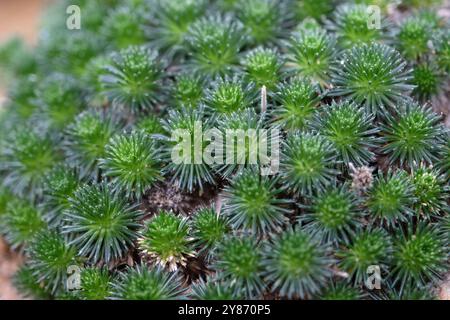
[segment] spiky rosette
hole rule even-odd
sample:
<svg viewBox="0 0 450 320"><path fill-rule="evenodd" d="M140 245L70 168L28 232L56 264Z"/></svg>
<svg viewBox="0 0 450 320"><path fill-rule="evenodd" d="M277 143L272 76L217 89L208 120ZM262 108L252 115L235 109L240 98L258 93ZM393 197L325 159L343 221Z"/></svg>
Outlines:
<svg viewBox="0 0 450 320"><path fill-rule="evenodd" d="M377 292L371 293L371 298L375 300L392 300L396 301L405 300L411 301L420 300L432 300L436 299L435 292L434 294L433 289L428 286L421 286L416 283L412 285L407 285L404 287L399 289L391 283L387 282L381 292Z"/></svg>
<svg viewBox="0 0 450 320"><path fill-rule="evenodd" d="M441 70L448 73L450 69L450 32L449 28L444 30L441 30L437 32L433 38L433 45L434 45L437 62Z"/></svg>
<svg viewBox="0 0 450 320"><path fill-rule="evenodd" d="M439 225L440 224L443 234L449 239L450 239L450 215L448 215L439 221Z"/></svg>
<svg viewBox="0 0 450 320"><path fill-rule="evenodd" d="M73 120L78 113L84 109L83 93L75 79L65 75L57 73L58 74L52 74L39 82L36 92L36 96L41 111L39 115L43 117L43 123L47 122L48 126L53 129L62 129Z"/></svg>
<svg viewBox="0 0 450 320"><path fill-rule="evenodd" d="M319 295L319 299L324 300L361 300L364 296L360 289L356 287L354 287L347 283L343 281L331 281L330 285Z"/></svg>
<svg viewBox="0 0 450 320"><path fill-rule="evenodd" d="M287 44L287 48L288 52L287 57L287 68L290 72L309 78L314 81L324 85L329 81L329 74L331 66L335 56L335 45L336 41L334 37L326 33L325 29L315 28L313 29L305 29L293 34Z"/></svg>
<svg viewBox="0 0 450 320"><path fill-rule="evenodd" d="M373 13L367 5L361 4L344 4L339 6L333 14L331 20L327 22L327 27L332 31L336 33L338 42L342 48L351 48L352 46L364 43L369 44L373 42L379 42L383 40L387 25L384 15L380 17L379 25L377 25L378 21L374 21Z"/></svg>
<svg viewBox="0 0 450 320"><path fill-rule="evenodd" d="M129 268L124 272L120 273L119 277L112 284L113 288L112 299L129 300L169 300L182 298L183 291L180 278L176 273L169 273L158 267L149 269L144 265L138 265L137 267Z"/></svg>
<svg viewBox="0 0 450 320"><path fill-rule="evenodd" d="M379 130L373 125L374 119L374 115L366 112L353 103L344 101L338 103L334 102L330 105L317 112L313 125L320 133L331 141L338 152L338 160L348 163L351 162L360 165L367 164L374 159L374 153L370 150L377 146L378 139L375 135Z"/></svg>
<svg viewBox="0 0 450 320"><path fill-rule="evenodd" d="M392 277L394 284L400 283L400 294L406 286L422 286L430 282L434 283L439 280L441 275L448 270L448 263L449 253L447 244L448 239L441 231L438 225L433 225L421 223L414 227L412 223L403 231L399 231L394 243L394 248Z"/></svg>
<svg viewBox="0 0 450 320"><path fill-rule="evenodd" d="M44 194L46 198L46 203L47 211L44 218L52 225L58 225L61 221L63 215L63 211L69 208L70 204L69 199L74 193L81 183L81 181L75 169L72 169L64 165L61 165L56 167L46 176L45 181Z"/></svg>
<svg viewBox="0 0 450 320"><path fill-rule="evenodd" d="M439 151L442 147L444 136L444 129L440 123L441 116L433 112L427 105L421 106L413 102L409 102L397 107L396 113L387 115L385 123L381 125L381 132L387 144L381 150L389 156L390 163L400 163L400 165L407 165L411 167L416 163L425 162L431 164L438 160L439 156Z"/></svg>
<svg viewBox="0 0 450 320"><path fill-rule="evenodd" d="M314 112L318 106L320 101L319 92L319 88L307 80L296 77L277 86L274 98L278 105L278 106L274 111L274 123L281 125L282 128L286 130L298 130L306 128L310 121L312 120Z"/></svg>
<svg viewBox="0 0 450 320"><path fill-rule="evenodd" d="M232 281L235 295L242 295L246 298L256 298L260 296L265 287L262 277L262 273L264 268L262 253L261 248L252 237L229 237L220 244L217 254L217 259L213 266L217 272L218 280L229 282Z"/></svg>
<svg viewBox="0 0 450 320"><path fill-rule="evenodd" d="M357 4L363 4L368 5L366 6L373 5L378 6L381 10L382 13L386 13L388 10L389 6L397 5L400 4L401 0L354 0L353 2Z"/></svg>
<svg viewBox="0 0 450 320"><path fill-rule="evenodd" d="M243 30L242 25L234 20L229 16L212 15L198 20L191 26L186 38L188 43L191 57L190 62L190 68L195 72L203 76L210 77L228 74L237 69L237 65L239 58L239 52L247 40Z"/></svg>
<svg viewBox="0 0 450 320"><path fill-rule="evenodd" d="M205 93L205 103L210 111L217 114L228 114L246 109L252 107L256 99L258 92L252 84L248 84L238 77L230 78L226 77L217 79L213 84Z"/></svg>
<svg viewBox="0 0 450 320"><path fill-rule="evenodd" d="M192 285L192 292L190 295L191 298L197 300L239 300L243 298L238 294L236 294L234 286L229 283L232 281L219 281L214 277L209 276L206 280L200 279L199 278L198 282Z"/></svg>
<svg viewBox="0 0 450 320"><path fill-rule="evenodd" d="M85 72L87 63L98 55L104 52L107 44L102 36L95 32L86 28L83 20L83 28L79 30L62 30L51 37L42 37L40 43L43 49L38 58L39 63L45 63L45 59L51 56L54 69L62 74L59 76L70 74L80 78ZM71 80L70 77L64 77L61 79ZM89 14L85 11L85 18ZM62 87L66 84L60 83Z"/></svg>
<svg viewBox="0 0 450 320"><path fill-rule="evenodd" d="M237 5L239 2L239 0L225 0L221 1L218 1L214 4L222 11L227 12L232 12L236 10Z"/></svg>
<svg viewBox="0 0 450 320"><path fill-rule="evenodd" d="M51 294L44 288L42 283L37 280L37 278L30 267L27 265L22 265L16 272L13 277L13 283L15 288L19 290L22 296L26 298L42 300L46 300L50 298Z"/></svg>
<svg viewBox="0 0 450 320"><path fill-rule="evenodd" d="M16 36L17 37L13 37L0 45L0 67L2 71L4 79L23 76L25 76L36 72L36 60L31 51L27 47L22 39Z"/></svg>
<svg viewBox="0 0 450 320"><path fill-rule="evenodd" d="M339 259L338 266L341 270L349 274L349 279L357 285L364 285L368 275L367 271L369 266L378 265L382 271L386 271L391 262L392 254L392 241L388 233L382 228L370 228L360 230L354 235L349 243L339 248L339 249L336 253L337 258Z"/></svg>
<svg viewBox="0 0 450 320"><path fill-rule="evenodd" d="M307 18L306 18L297 25L293 30L293 32L301 32L305 30L322 29L323 27L316 19L309 17Z"/></svg>
<svg viewBox="0 0 450 320"><path fill-rule="evenodd" d="M353 193L349 191L348 187L344 185L340 187L329 188L312 197L311 204L307 206L308 213L301 215L298 220L303 224L303 229L316 236L326 243L331 242L335 243L344 242L348 243L351 236L360 225L360 219L362 215L359 209L357 200Z"/></svg>
<svg viewBox="0 0 450 320"><path fill-rule="evenodd" d="M418 58L424 55L429 51L428 42L431 38L431 34L432 30L426 20L419 16L413 16L407 18L403 21L399 27L398 33L396 38L398 42L397 46L402 54L408 59L413 60Z"/></svg>
<svg viewBox="0 0 450 320"><path fill-rule="evenodd" d="M77 291L79 297L84 300L105 300L111 296L112 288L111 282L112 278L109 274L108 270L104 268L86 268L81 271L80 278L80 289L78 293Z"/></svg>
<svg viewBox="0 0 450 320"><path fill-rule="evenodd" d="M334 96L343 96L358 104L362 104L369 108L370 113L380 113L386 107L396 107L400 101L404 101L405 97L414 87L409 84L411 77L411 71L405 62L397 51L390 47L382 44L373 43L369 45L359 45L347 50L343 52L337 62L332 68L332 84L334 88L330 94Z"/></svg>
<svg viewBox="0 0 450 320"><path fill-rule="evenodd" d="M66 225L62 228L71 238L70 244L76 246L80 255L88 257L91 262L96 263L108 263L115 259L122 258L137 237L137 230L140 226L138 222L142 213L126 203L126 199L118 192L113 191L107 184L103 183L102 184L84 185L78 189L70 200L70 208L66 211L65 216Z"/></svg>
<svg viewBox="0 0 450 320"><path fill-rule="evenodd" d="M441 77L436 66L432 63L422 63L415 66L414 67L412 83L416 86L413 91L412 95L422 102L426 101L437 95L440 90Z"/></svg>
<svg viewBox="0 0 450 320"><path fill-rule="evenodd" d="M209 145L208 141L203 141L202 137L202 133L208 131L212 127L211 119L205 119L203 105L196 108L182 108L180 111L170 110L167 119L162 120L163 129L172 136L165 139L164 159L168 163L164 170L168 174L172 175L171 181L178 187L185 190L192 191L196 188L203 189L205 184L214 182L214 178L211 166L204 161L203 157L205 150Z"/></svg>
<svg viewBox="0 0 450 320"><path fill-rule="evenodd" d="M296 133L287 137L283 150L280 168L281 173L286 186L294 192L303 194L307 193L311 194L313 190L322 190L327 186L334 182L338 172L335 167L337 152L329 141L319 135L311 133Z"/></svg>
<svg viewBox="0 0 450 320"><path fill-rule="evenodd" d="M17 276L17 284L27 297L61 300L114 299L367 299L366 293L376 298L430 298L446 294L437 276L448 274L450 151L446 93L449 82L449 27L438 0L59 0L46 16L37 45L29 48L17 38L0 47L0 77L7 86L0 102L0 234L8 248L24 253L25 270ZM415 229L422 223L437 230L428 241ZM394 248L393 234L403 229Z"/></svg>
<svg viewBox="0 0 450 320"><path fill-rule="evenodd" d="M145 23L145 11L138 8L134 8L130 5L124 5L109 11L104 21L100 31L104 38L116 48L119 49L123 49L133 45L139 45L143 43L147 40L144 27Z"/></svg>
<svg viewBox="0 0 450 320"><path fill-rule="evenodd" d="M442 16L439 15L438 11L437 11L432 8L427 8L425 9L416 11L413 15L418 17L421 19L425 20L432 32L440 30L442 30L441 27L445 30L445 22ZM440 1L442 0L437 0Z"/></svg>
<svg viewBox="0 0 450 320"><path fill-rule="evenodd" d="M101 77L104 93L114 105L123 109L128 110L134 113L154 107L162 99L162 72L163 66L156 52L141 46L132 46L113 55L111 65L105 66L104 73Z"/></svg>
<svg viewBox="0 0 450 320"><path fill-rule="evenodd" d="M327 255L327 247L321 244L319 239L312 237L308 234L300 230L290 229L278 236L272 239L265 249L263 262L266 267L264 274L264 279L270 283L272 292L279 292L281 296L289 298L299 298L303 299L319 292L326 282L331 274L330 268L331 260Z"/></svg>
<svg viewBox="0 0 450 320"><path fill-rule="evenodd" d="M42 283L44 287L54 295L58 289L66 290L67 282L67 274L69 266L77 266L79 262L75 248L67 243L63 237L55 231L46 231L37 235L26 251L29 258L29 265L34 277L36 277L37 283Z"/></svg>
<svg viewBox="0 0 450 320"><path fill-rule="evenodd" d="M7 101L6 106L11 113L18 116L18 118L26 120L30 118L35 112L39 108L36 99L36 89L38 78L36 75L31 75L27 77L22 79L17 79L16 83L13 83L9 91L10 101Z"/></svg>
<svg viewBox="0 0 450 320"><path fill-rule="evenodd" d="M247 168L251 168L264 170L275 161L277 144L280 138L279 131L273 128L266 129L264 126L264 116L259 116L254 109L249 108L244 110L221 116L217 119L217 124L219 136L214 141L214 145L218 151L215 155L215 162L213 166L222 177L226 178Z"/></svg>
<svg viewBox="0 0 450 320"><path fill-rule="evenodd" d="M421 164L416 167L412 168L412 182L414 186L414 195L416 202L414 206L414 210L420 217L427 218L439 216L445 212L446 204L449 197L449 187L445 185L446 181L443 175L437 170L432 167Z"/></svg>
<svg viewBox="0 0 450 320"><path fill-rule="evenodd" d="M380 220L385 224L389 226L393 226L403 221L413 214L411 207L414 202L414 188L406 172L402 170L392 171L391 170L385 175L379 171L372 187L368 190L367 201L367 206L369 209L371 215Z"/></svg>
<svg viewBox="0 0 450 320"><path fill-rule="evenodd" d="M335 5L336 0L293 0L292 3L292 9L294 12L297 20L301 21L308 17L320 20L324 16L332 12Z"/></svg>
<svg viewBox="0 0 450 320"><path fill-rule="evenodd" d="M422 8L429 8L434 6L442 2L442 0L403 0L402 2L406 5L410 7L419 9Z"/></svg>
<svg viewBox="0 0 450 320"><path fill-rule="evenodd" d="M166 267L171 271L177 270L178 266L186 267L187 258L194 256L192 241L195 239L190 236L190 227L187 218L177 216L171 212L164 211L160 211L156 216L146 222L145 228L141 230L138 242L140 251L146 256L161 266Z"/></svg>
<svg viewBox="0 0 450 320"><path fill-rule="evenodd" d="M9 242L13 249L27 245L35 238L38 233L46 228L46 225L44 221L42 211L29 201L16 198L10 201L7 205L3 223L4 223L6 232L5 236L7 241Z"/></svg>
<svg viewBox="0 0 450 320"><path fill-rule="evenodd" d="M155 115L151 114L141 118L136 122L135 126L137 130L148 135L152 136L158 134L164 134L164 130L162 127L160 119Z"/></svg>
<svg viewBox="0 0 450 320"><path fill-rule="evenodd" d="M17 128L7 137L5 146L2 149L0 155L1 162L0 167L0 172L4 172L3 184L16 194L30 198L42 195L44 179L47 174L60 159L60 154L56 148L53 140L49 135L36 133L32 130L24 126Z"/></svg>
<svg viewBox="0 0 450 320"><path fill-rule="evenodd" d="M290 11L286 11L286 6L281 2L274 0L241 0L236 5L236 14L238 18L242 23L249 35L251 43L257 45L275 43L280 40Z"/></svg>
<svg viewBox="0 0 450 320"><path fill-rule="evenodd" d="M140 198L145 192L149 188L161 179L160 168L161 170L160 158L160 151L150 136L142 132L136 131L129 133L123 133L112 138L106 148L105 158L100 160L100 166L104 171L105 176L112 178L112 183L117 189L125 191L126 195Z"/></svg>
<svg viewBox="0 0 450 320"><path fill-rule="evenodd" d="M105 53L105 54L97 56L89 61L86 65L83 73L81 77L84 84L85 96L86 103L92 108L102 109L100 108L104 106L107 101L107 99L104 94L102 84L103 86L102 80L100 76L104 71L104 67L111 64L111 56Z"/></svg>
<svg viewBox="0 0 450 320"><path fill-rule="evenodd" d="M196 107L202 101L205 89L205 81L201 77L189 74L184 74L176 78L176 82L175 82L171 91L171 95L174 105L180 108L184 106L189 107Z"/></svg>
<svg viewBox="0 0 450 320"><path fill-rule="evenodd" d="M285 216L289 211L286 206L290 201L280 198L281 189L276 186L277 179L272 179L266 176L261 176L257 170L246 169L231 179L229 186L225 187L224 192L224 204L223 211L234 230L242 229L250 231L255 234L265 234L271 231L278 230L287 221Z"/></svg>
<svg viewBox="0 0 450 320"><path fill-rule="evenodd" d="M193 218L193 223L192 227L193 231L193 236L200 252L205 253L207 257L210 257L217 247L217 246L223 239L230 229L229 224L225 217L217 212L212 208L204 208L196 212Z"/></svg>
<svg viewBox="0 0 450 320"><path fill-rule="evenodd" d="M438 167L447 178L450 178L450 131L446 131L448 132L444 133L444 139L448 142L441 148L443 149L441 157L441 159L438 163Z"/></svg>
<svg viewBox="0 0 450 320"><path fill-rule="evenodd" d="M277 84L282 77L282 71L283 61L279 53L274 49L258 47L259 48L254 49L247 54L241 62L248 81L255 84L257 88L261 88L265 85L270 91L276 88Z"/></svg>
<svg viewBox="0 0 450 320"><path fill-rule="evenodd" d="M7 212L8 203L13 200L15 199L15 198L8 189L5 188L0 186L0 234L2 234L6 232L5 227L5 217L8 211Z"/></svg>
<svg viewBox="0 0 450 320"><path fill-rule="evenodd" d="M207 2L206 0L199 0L195 1L189 0L172 1L168 0L157 0L155 3L154 18L155 20L149 30L148 34L150 39L155 46L161 50L168 53L169 56L173 56L185 49L184 44L189 28L198 18L202 17L206 10Z"/></svg>
<svg viewBox="0 0 450 320"><path fill-rule="evenodd" d="M79 115L74 122L70 125L66 131L66 138L63 144L67 159L79 169L81 176L97 176L98 170L98 159L104 157L106 151L105 148L110 139L119 128L119 124L117 120L103 112L88 111Z"/></svg>

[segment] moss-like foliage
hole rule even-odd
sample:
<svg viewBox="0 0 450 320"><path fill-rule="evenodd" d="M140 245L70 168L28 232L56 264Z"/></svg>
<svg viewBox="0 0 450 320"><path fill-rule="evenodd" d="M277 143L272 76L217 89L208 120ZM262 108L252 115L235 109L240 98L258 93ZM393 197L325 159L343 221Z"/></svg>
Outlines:
<svg viewBox="0 0 450 320"><path fill-rule="evenodd" d="M214 253L217 246L224 238L230 229L229 223L226 218L217 213L213 208L204 208L195 213L195 217L193 219L193 234L200 252L205 253L208 258Z"/></svg>
<svg viewBox="0 0 450 320"><path fill-rule="evenodd" d="M380 21L376 21L373 16L374 10L365 5L351 5L346 4L339 6L332 16L332 21L330 21L328 26L331 30L335 31L338 37L338 41L341 46L345 48L349 48L356 44L378 42L383 39L386 28L386 22L384 17L380 17Z"/></svg>
<svg viewBox="0 0 450 320"><path fill-rule="evenodd" d="M230 237L222 242L218 249L217 256L217 261L214 266L218 271L219 278L225 281L234 283L234 294L241 294L248 298L253 298L259 296L264 289L265 285L262 277L262 273L264 266L262 251L261 247L257 245L254 239L247 237Z"/></svg>
<svg viewBox="0 0 450 320"><path fill-rule="evenodd" d="M111 260L121 258L125 254L128 247L137 237L138 220L141 213L134 208L129 206L118 191L114 191L105 184L95 185L83 185L78 189L70 200L70 207L66 212L65 216L66 224L64 227L64 231L74 238L69 242L74 245L79 249L79 253L87 257L94 263L100 262L107 263Z"/></svg>
<svg viewBox="0 0 450 320"><path fill-rule="evenodd" d="M170 274L160 268L155 268L151 270L142 265L132 268L130 268L120 274L118 278L112 284L113 287L111 295L113 299L130 300L165 300L181 298L183 290L181 286L181 281L176 274Z"/></svg>
<svg viewBox="0 0 450 320"><path fill-rule="evenodd" d="M288 230L273 239L271 243L267 246L264 257L266 266L265 279L272 284L272 290L279 290L280 294L289 298L304 298L311 294L319 292L329 276L331 275L329 265L331 261L327 254L327 250L326 246L320 244L317 239L299 230Z"/></svg>
<svg viewBox="0 0 450 320"><path fill-rule="evenodd" d="M398 102L403 101L405 97L413 88L410 83L411 71L402 58L399 52L388 46L381 44L372 43L355 46L343 52L333 68L332 81L334 86L333 95L338 96L343 96L356 103L365 105L373 114L381 111L386 107L390 107L394 108Z"/></svg>
<svg viewBox="0 0 450 320"><path fill-rule="evenodd" d="M77 256L77 251L75 247L68 244L62 236L54 231L44 231L35 237L33 241L27 249L27 254L30 258L29 263L32 273L35 278L37 283L42 283L45 289L54 294L59 290L68 290L67 283L68 271L71 266L77 266L81 260Z"/></svg>
<svg viewBox="0 0 450 320"><path fill-rule="evenodd" d="M366 164L373 160L374 155L371 151L377 144L377 139L375 135L379 130L373 126L374 116L367 113L362 110L354 104L346 102L340 103L333 103L320 113L317 113L314 125L324 136L331 140L339 155L338 160L348 163L351 162L358 165Z"/></svg>
<svg viewBox="0 0 450 320"><path fill-rule="evenodd" d="M278 229L285 221L285 215L288 211L285 206L289 201L277 197L281 190L275 187L277 181L263 176L258 175L258 172L254 170L246 170L234 177L229 186L224 191L224 202L225 200L224 212L234 229L245 229L250 230L255 233L264 233L270 230Z"/></svg>
<svg viewBox="0 0 450 320"><path fill-rule="evenodd" d="M292 35L287 45L288 53L287 57L288 61L287 65L291 72L294 72L311 79L322 84L328 83L329 77L330 69L336 53L335 48L336 41L334 37L330 35L324 30L318 28L316 29L302 29Z"/></svg>
<svg viewBox="0 0 450 320"><path fill-rule="evenodd" d="M412 205L414 202L414 188L405 171L390 171L385 176L381 173L378 174L372 186L368 191L367 200L367 206L371 214L376 218L389 225L394 224L405 219L413 214Z"/></svg>
<svg viewBox="0 0 450 320"><path fill-rule="evenodd" d="M450 210L450 136L447 102L450 64L449 25L442 14L443 0L53 0L33 48L18 38L0 44L0 82L7 96L0 110L0 235L11 249L24 255L24 264L13 279L22 296L33 299L84 300L124 300L171 299L220 300L253 299L258 300L311 299L340 300L373 299L434 299L449 268ZM71 4L81 8L81 29L72 29L76 16L66 11ZM381 289L370 289L379 272Z"/></svg>
<svg viewBox="0 0 450 320"><path fill-rule="evenodd" d="M439 157L439 152L442 148L445 137L445 130L439 122L440 116L435 113L427 106L421 106L415 103L410 102L403 105L399 106L396 112L387 116L386 122L382 126L382 131L386 144L382 149L389 157L391 163L399 162L402 165L407 165L411 166L415 163L425 162L431 164L435 162Z"/></svg>
<svg viewBox="0 0 450 320"><path fill-rule="evenodd" d="M275 95L275 99L277 107L274 111L274 122L282 127L286 130L295 130L304 129L312 119L315 111L320 101L317 87L309 81L306 81L300 78L295 78L288 82L278 85Z"/></svg>
<svg viewBox="0 0 450 320"><path fill-rule="evenodd" d="M349 273L350 277L357 284L363 284L367 279L367 268L371 266L377 265L385 271L391 262L392 256L392 241L386 230L379 228L372 228L370 229L359 230L353 237L349 243L338 250L337 257L341 259L339 263L339 267Z"/></svg>
<svg viewBox="0 0 450 320"><path fill-rule="evenodd" d="M161 177L160 170L159 149L148 135L140 132L134 132L119 135L112 138L106 148L106 153L105 158L100 161L100 166L105 172L105 176L111 177L115 186L126 191L128 195L133 195L139 197Z"/></svg>
<svg viewBox="0 0 450 320"><path fill-rule="evenodd" d="M162 75L162 67L160 61L157 61L157 53L143 47L134 46L123 50L113 56L111 65L105 66L105 70L102 76L102 81L104 92L116 107L128 108L134 112L154 106L161 97L157 92L162 89L161 79Z"/></svg>
<svg viewBox="0 0 450 320"><path fill-rule="evenodd" d="M321 136L309 133L299 133L288 137L281 160L281 172L286 182L286 185L295 192L306 193L312 193L313 189L318 190L322 190L333 182L338 172L335 168L337 157L337 153L330 142Z"/></svg>
<svg viewBox="0 0 450 320"><path fill-rule="evenodd" d="M326 242L336 242L340 241L345 242L349 242L349 236L353 234L355 230L360 224L359 220L362 216L357 206L358 205L353 193L352 194L345 185L343 187L335 188L328 188L311 199L311 204L307 206L308 213L304 214L299 217L300 221L304 224L304 229L314 235L318 235Z"/></svg>
<svg viewBox="0 0 450 320"><path fill-rule="evenodd" d="M428 281L439 279L439 275L446 267L449 254L448 248L445 244L448 239L439 229L439 225L426 225L421 223L415 228L411 226L404 232L400 231L396 238L394 243L393 262L394 266L393 270L394 282L400 283L400 293L404 290L405 286L420 285L425 285Z"/></svg>
<svg viewBox="0 0 450 320"><path fill-rule="evenodd" d="M192 70L200 75L210 77L221 75L229 74L237 68L240 50L247 40L241 23L233 19L228 15L215 15L206 17L196 21L189 29L187 37L188 47L191 57L191 62L189 66Z"/></svg>
<svg viewBox="0 0 450 320"><path fill-rule="evenodd" d="M192 242L193 238L189 236L190 228L187 219L175 216L172 212L161 211L153 218L148 221L142 231L139 240L139 248L142 252L156 263L168 268L172 271L176 270L179 265L186 266L186 259L190 256L194 256L192 249Z"/></svg>

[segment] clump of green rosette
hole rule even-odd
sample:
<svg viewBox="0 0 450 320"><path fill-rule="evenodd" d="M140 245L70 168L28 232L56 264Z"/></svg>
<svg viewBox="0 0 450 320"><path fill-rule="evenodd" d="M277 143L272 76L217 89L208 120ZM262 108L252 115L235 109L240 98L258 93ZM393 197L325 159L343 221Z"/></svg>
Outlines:
<svg viewBox="0 0 450 320"><path fill-rule="evenodd" d="M25 262L13 279L22 296L42 299L433 299L449 267L449 209L450 145L444 114L436 112L449 82L449 25L434 10L439 1L404 1L402 19L394 21L389 14L398 4L376 0L381 18L376 23L370 1L348 1L332 10L341 1L275 0L196 1L188 0L60 0L49 12L37 46L31 51L17 39L0 47L0 64L10 88L6 108L0 111L0 232L13 249L23 253ZM264 137L277 164L269 173L262 162L250 163L253 151L231 152L243 162L212 162L196 156L209 150L209 144L201 140L184 161L173 161L173 152L180 140L172 135L181 130L195 143L199 122L204 130L212 129L225 145L228 130L256 133L275 132ZM67 30L65 8L70 4L79 5L82 11L81 30ZM249 147L250 136L237 143Z"/></svg>

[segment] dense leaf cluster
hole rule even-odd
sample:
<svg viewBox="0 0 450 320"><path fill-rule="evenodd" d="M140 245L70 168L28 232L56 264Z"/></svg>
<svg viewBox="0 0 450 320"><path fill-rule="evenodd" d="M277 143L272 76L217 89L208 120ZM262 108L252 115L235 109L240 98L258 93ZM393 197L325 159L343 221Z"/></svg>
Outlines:
<svg viewBox="0 0 450 320"><path fill-rule="evenodd" d="M279 299L432 299L441 278L448 271L450 144L442 116L432 110L449 81L449 25L432 10L439 1L397 1L273 0L73 0L58 2L49 12L37 47L31 52L16 39L0 47L0 65L10 84L9 100L0 116L0 231L15 250L23 250L27 260L14 279L22 294L34 298L77 299ZM216 127L223 138L228 129L259 132L277 127L281 135L267 137L268 143L279 137L281 153L278 173L261 176L259 164L240 163L174 162L170 156L177 141L171 134L181 129L194 139L198 121L205 130ZM67 31L65 8L69 3L81 6L82 29ZM381 270L381 291L369 290L365 283L373 266ZM380 28L372 29L368 23L370 3L381 8ZM70 269L81 268L81 290L70 291ZM400 8L404 19L393 22L386 7ZM251 155L246 151L241 157L247 161ZM201 141L201 151L209 146Z"/></svg>

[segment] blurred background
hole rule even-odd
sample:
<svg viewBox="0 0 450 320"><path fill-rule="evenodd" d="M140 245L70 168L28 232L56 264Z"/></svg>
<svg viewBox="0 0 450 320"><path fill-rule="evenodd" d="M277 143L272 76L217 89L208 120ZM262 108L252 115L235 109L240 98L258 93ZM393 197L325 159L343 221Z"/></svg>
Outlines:
<svg viewBox="0 0 450 320"><path fill-rule="evenodd" d="M52 0L0 0L0 44L8 40L13 37L17 36L22 38L31 46L36 43L37 36L40 17L45 7ZM0 82L0 105L2 102L6 93Z"/></svg>
<svg viewBox="0 0 450 320"><path fill-rule="evenodd" d="M13 37L18 36L24 39L29 46L33 46L36 42L41 14L50 0L0 0L0 44ZM17 293L10 281L11 277L21 262L21 256L11 252L4 242L0 237L0 300L11 299L18 299L22 298ZM5 91L0 82L0 107L5 95Z"/></svg>
<svg viewBox="0 0 450 320"><path fill-rule="evenodd" d="M27 42L31 44L35 43L39 22L39 17L45 5L50 0L0 0L0 43L8 40L11 36L18 35L24 38Z"/></svg>

